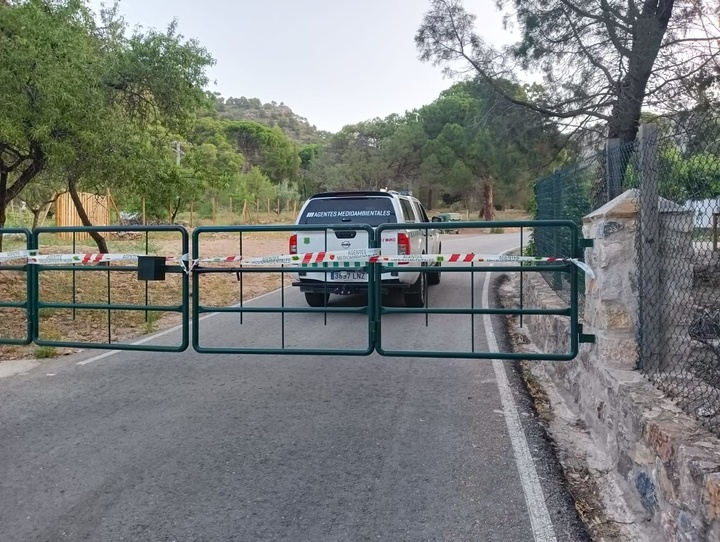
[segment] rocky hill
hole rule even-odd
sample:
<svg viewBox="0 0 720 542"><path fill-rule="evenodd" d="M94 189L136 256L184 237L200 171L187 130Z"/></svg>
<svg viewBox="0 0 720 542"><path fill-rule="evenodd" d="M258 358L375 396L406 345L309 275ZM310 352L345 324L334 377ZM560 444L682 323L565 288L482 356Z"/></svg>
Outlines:
<svg viewBox="0 0 720 542"><path fill-rule="evenodd" d="M221 119L234 120L249 120L273 127L278 125L288 137L300 145L323 142L331 135L329 132L318 130L315 126L310 124L307 119L294 113L291 108L283 103L272 102L263 104L258 98L234 97L224 98L216 94L215 99L215 106Z"/></svg>

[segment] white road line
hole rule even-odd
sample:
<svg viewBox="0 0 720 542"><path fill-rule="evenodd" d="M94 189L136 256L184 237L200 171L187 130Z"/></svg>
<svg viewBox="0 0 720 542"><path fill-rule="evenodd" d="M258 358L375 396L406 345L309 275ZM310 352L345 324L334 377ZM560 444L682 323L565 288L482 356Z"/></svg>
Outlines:
<svg viewBox="0 0 720 542"><path fill-rule="evenodd" d="M133 343L130 344L134 345L141 345L178 330L182 328L182 325L177 325L149 336ZM86 365L114 355L123 352L130 352L126 350L113 350L76 363L78 365ZM245 303L263 298L278 292L285 288L280 288L245 301ZM212 313L201 317L199 321L202 321L216 316L221 313ZM239 304L235 304L234 306L239 306Z"/></svg>
<svg viewBox="0 0 720 542"><path fill-rule="evenodd" d="M556 537L539 479L519 417L505 370L504 363L498 360L493 360L493 367L497 382L502 406L525 498L535 542L556 542ZM499 351L497 341L493 330L491 314L484 314L483 318L489 351ZM484 308L489 306L489 288L491 273L487 273L483 287L482 298ZM508 249L503 254L513 251Z"/></svg>

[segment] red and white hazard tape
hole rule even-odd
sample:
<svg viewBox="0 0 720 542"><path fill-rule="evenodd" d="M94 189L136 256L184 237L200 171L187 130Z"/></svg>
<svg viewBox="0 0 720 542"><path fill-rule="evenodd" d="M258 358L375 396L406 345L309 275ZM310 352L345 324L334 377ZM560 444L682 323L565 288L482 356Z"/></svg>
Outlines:
<svg viewBox="0 0 720 542"><path fill-rule="evenodd" d="M126 254L116 253L112 254L92 253L64 254L38 254L36 251L35 255L28 256L28 263L35 264L61 264L65 263L76 264L90 264L114 261L134 261L138 259L139 254Z"/></svg>
<svg viewBox="0 0 720 542"><path fill-rule="evenodd" d="M462 263L491 262L495 263L502 262L534 262L557 263L572 263L578 267L591 277L595 278L594 271L584 262L575 258L537 257L505 255L489 255L469 253L454 253L452 254L425 254L403 255L381 255L369 258L370 263L397 263L401 265L414 262L435 263Z"/></svg>
<svg viewBox="0 0 720 542"><path fill-rule="evenodd" d="M0 261L9 261L21 259L26 259L38 253L38 250L16 250L14 251L0 252Z"/></svg>
<svg viewBox="0 0 720 542"><path fill-rule="evenodd" d="M201 258L192 260L188 254L177 257L167 257L166 260L177 260L186 272L190 272L198 263L238 263L242 265L271 265L275 264L302 267L333 267L347 263L363 264L386 263L390 264L407 265L415 262L430 263L521 262L570 263L575 265L591 277L595 278L593 271L584 261L574 258L539 257L504 255L490 255L470 253L392 255L382 255L380 249L357 249L353 250L319 252L284 255L277 255L245 258L240 255ZM136 261L141 254L105 254L93 253L71 254L48 254L42 255L33 250L20 250L0 253L0 261L25 259L32 264L91 264L115 261Z"/></svg>

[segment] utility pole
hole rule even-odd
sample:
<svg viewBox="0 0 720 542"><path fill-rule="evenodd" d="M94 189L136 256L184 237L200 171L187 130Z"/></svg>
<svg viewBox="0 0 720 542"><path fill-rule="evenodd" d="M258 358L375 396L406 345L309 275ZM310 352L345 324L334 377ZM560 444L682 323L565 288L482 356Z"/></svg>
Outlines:
<svg viewBox="0 0 720 542"><path fill-rule="evenodd" d="M174 142L175 147L176 159L176 165L180 165L181 156L184 154L181 149L181 144L178 140Z"/></svg>

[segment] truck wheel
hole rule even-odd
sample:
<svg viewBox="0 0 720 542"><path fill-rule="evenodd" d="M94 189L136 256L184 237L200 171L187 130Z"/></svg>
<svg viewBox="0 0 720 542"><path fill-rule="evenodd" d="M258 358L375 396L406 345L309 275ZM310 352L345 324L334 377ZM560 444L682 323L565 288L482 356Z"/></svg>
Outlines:
<svg viewBox="0 0 720 542"><path fill-rule="evenodd" d="M440 283L441 279L441 272L439 271L436 271L428 273L428 278L427 278L429 286L430 285L436 285ZM439 267L441 263L437 263L435 267Z"/></svg>
<svg viewBox="0 0 720 542"><path fill-rule="evenodd" d="M329 299L330 295L329 293L322 293L306 292L305 296L307 304L311 307L321 307L326 306Z"/></svg>
<svg viewBox="0 0 720 542"><path fill-rule="evenodd" d="M421 272L417 282L411 287L410 291L406 292L404 296L406 308L419 308L424 307L425 303L426 272Z"/></svg>

